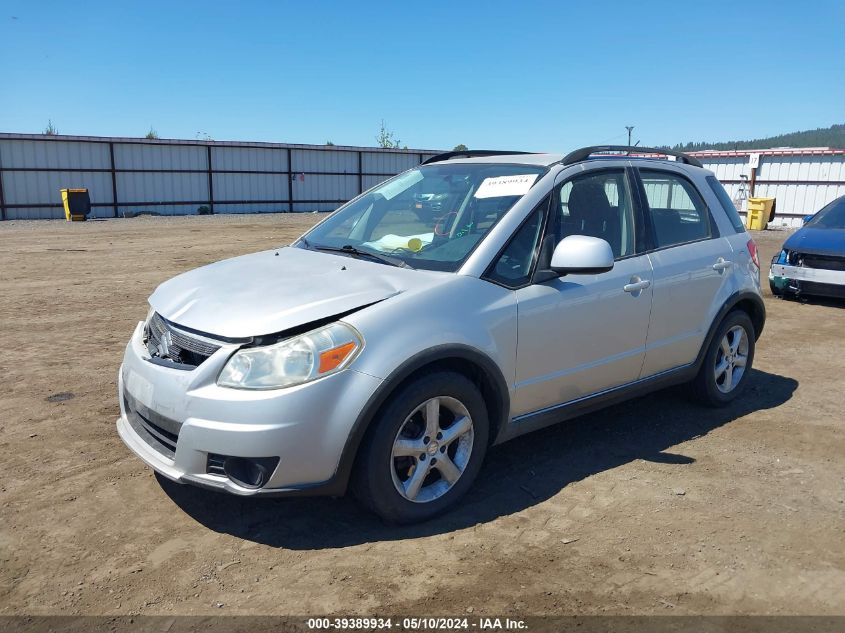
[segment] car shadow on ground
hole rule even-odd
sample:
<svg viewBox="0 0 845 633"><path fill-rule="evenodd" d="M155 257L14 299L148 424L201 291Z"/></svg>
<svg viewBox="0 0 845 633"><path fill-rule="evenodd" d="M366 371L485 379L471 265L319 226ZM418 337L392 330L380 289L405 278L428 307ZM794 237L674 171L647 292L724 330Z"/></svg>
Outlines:
<svg viewBox="0 0 845 633"><path fill-rule="evenodd" d="M682 467L696 460L666 450L698 437L753 412L777 407L790 399L798 384L794 379L752 369L744 396L724 409L708 409L689 402L679 388L665 390L551 427L516 439L491 449L475 486L458 506L447 514L418 526L390 527L359 506L350 494L341 499L319 498L264 499L235 497L157 478L164 491L189 516L214 531L276 547L303 550L344 547L361 543L410 538L449 532L510 515L547 500L572 483L637 459Z"/></svg>

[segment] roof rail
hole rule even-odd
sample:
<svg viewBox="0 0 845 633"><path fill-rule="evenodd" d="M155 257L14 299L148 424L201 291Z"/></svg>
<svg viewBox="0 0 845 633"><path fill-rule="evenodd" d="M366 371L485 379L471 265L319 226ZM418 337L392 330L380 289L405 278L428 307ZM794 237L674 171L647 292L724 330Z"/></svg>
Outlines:
<svg viewBox="0 0 845 633"><path fill-rule="evenodd" d="M703 167L702 163L697 159L684 153L668 149L662 149L632 146L609 145L586 147L572 151L562 159L561 164L568 165L583 161L589 158L590 155L601 152L622 152L642 154L658 154L674 156L687 164L698 167Z"/></svg>
<svg viewBox="0 0 845 633"><path fill-rule="evenodd" d="M461 151L454 151L438 154L426 160L422 164L424 165L460 157L467 158L506 155L521 155L530 153L531 152L517 151L478 150L465 150Z"/></svg>

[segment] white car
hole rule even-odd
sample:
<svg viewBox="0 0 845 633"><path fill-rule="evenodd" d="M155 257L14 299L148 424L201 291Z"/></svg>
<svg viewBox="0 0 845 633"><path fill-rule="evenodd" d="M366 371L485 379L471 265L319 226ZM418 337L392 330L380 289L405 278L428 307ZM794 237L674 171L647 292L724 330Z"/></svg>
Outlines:
<svg viewBox="0 0 845 633"><path fill-rule="evenodd" d="M471 488L489 446L594 409L673 384L686 383L705 404L722 405L739 396L746 382L765 319L757 250L718 180L693 158L669 151L606 146L586 148L566 155L468 152L440 155L358 196L289 246L212 264L165 282L150 297L150 316L138 325L126 349L119 379L121 415L116 428L127 445L154 470L174 480L241 495L344 494L349 483L362 501L389 522L423 521L448 508ZM673 160L629 156L631 152L671 154Z"/></svg>

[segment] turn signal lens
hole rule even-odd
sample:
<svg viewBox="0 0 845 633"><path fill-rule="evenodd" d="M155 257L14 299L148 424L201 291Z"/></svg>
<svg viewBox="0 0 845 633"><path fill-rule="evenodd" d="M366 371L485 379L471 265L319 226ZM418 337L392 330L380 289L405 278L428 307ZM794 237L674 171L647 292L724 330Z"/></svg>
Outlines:
<svg viewBox="0 0 845 633"><path fill-rule="evenodd" d="M321 374L334 370L342 364L349 354L353 352L356 348L356 343L349 342L338 347L321 353L319 359L319 366L318 373Z"/></svg>

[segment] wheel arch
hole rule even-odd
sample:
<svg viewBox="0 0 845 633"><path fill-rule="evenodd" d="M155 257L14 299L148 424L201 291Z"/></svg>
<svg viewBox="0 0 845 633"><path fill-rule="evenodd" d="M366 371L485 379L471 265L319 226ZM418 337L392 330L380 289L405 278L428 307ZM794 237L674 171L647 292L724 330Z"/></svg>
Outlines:
<svg viewBox="0 0 845 633"><path fill-rule="evenodd" d="M728 313L735 309L739 309L747 313L754 327L754 339L758 341L765 324L766 312L764 303L759 294L749 291L742 291L733 294L723 303L713 320L697 357L696 362L696 368L700 368L709 347L718 328Z"/></svg>
<svg viewBox="0 0 845 633"><path fill-rule="evenodd" d="M506 427L510 412L510 397L507 384L497 364L487 355L473 347L457 344L435 346L406 360L380 385L356 418L340 459L335 476L336 484L345 491L361 446L366 437L372 421L394 393L422 372L447 371L456 371L470 378L479 388L487 406L490 425L490 444L494 443L502 430Z"/></svg>

